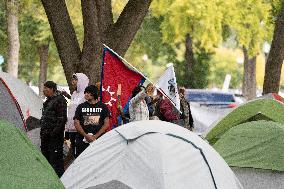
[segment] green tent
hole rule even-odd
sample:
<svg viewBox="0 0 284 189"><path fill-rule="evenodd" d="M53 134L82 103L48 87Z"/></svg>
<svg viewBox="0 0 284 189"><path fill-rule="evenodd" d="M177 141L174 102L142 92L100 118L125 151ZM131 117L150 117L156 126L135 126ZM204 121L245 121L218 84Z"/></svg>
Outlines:
<svg viewBox="0 0 284 189"><path fill-rule="evenodd" d="M13 125L3 120L0 120L0 147L1 151L0 156L0 188L7 188L11 189L18 188L26 188L31 189L35 188L48 189L59 189L64 187L54 171L42 154L41 154L27 137L25 134Z"/></svg>
<svg viewBox="0 0 284 189"><path fill-rule="evenodd" d="M231 128L243 123L260 120L275 121L273 122L283 123L284 125L284 104L278 101L271 99L255 99L257 100L250 101L241 106L240 106L234 110L230 113L224 118L215 126L214 126L206 136L206 139L211 143L209 144L214 144L219 138Z"/></svg>
<svg viewBox="0 0 284 189"><path fill-rule="evenodd" d="M224 159L232 169L242 184L244 188L257 189L265 189L272 188L277 189L283 188L284 184L284 124L268 121L260 120L262 121L254 121L241 124L230 129L224 134L221 137L213 146L215 149Z"/></svg>
<svg viewBox="0 0 284 189"><path fill-rule="evenodd" d="M246 123L233 127L224 134L221 137L213 146L220 154L230 166L237 167L244 167L265 169L269 170L284 171L284 125L282 124L269 121L254 121Z"/></svg>

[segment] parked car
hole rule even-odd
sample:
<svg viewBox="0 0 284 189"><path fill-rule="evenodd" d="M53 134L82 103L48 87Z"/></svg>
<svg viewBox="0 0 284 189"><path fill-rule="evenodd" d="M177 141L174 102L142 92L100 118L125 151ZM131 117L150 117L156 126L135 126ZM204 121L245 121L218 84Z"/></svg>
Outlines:
<svg viewBox="0 0 284 189"><path fill-rule="evenodd" d="M237 100L234 94L232 93L222 92L212 91L197 89L187 89L186 92L186 99L190 102L195 102L199 104L200 106L204 106L218 108L232 108L236 107L239 102Z"/></svg>

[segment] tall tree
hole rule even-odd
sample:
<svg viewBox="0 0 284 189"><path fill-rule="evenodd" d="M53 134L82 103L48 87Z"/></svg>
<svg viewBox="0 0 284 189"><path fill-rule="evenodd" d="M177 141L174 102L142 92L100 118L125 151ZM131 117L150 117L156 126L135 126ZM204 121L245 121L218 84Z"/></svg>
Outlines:
<svg viewBox="0 0 284 189"><path fill-rule="evenodd" d="M281 72L283 62L284 58L284 4L283 2L276 20L276 23L274 31L273 39L270 51L265 68L265 74L263 88L263 94L272 93L278 93L279 91Z"/></svg>
<svg viewBox="0 0 284 189"><path fill-rule="evenodd" d="M247 47L243 47L244 61L244 70L245 74L243 75L244 79L243 77L242 93L245 98L249 100L254 99L256 96L256 56L250 57L246 48Z"/></svg>
<svg viewBox="0 0 284 189"><path fill-rule="evenodd" d="M244 97L248 100L252 99L256 97L256 57L261 51L263 45L265 41L269 39L271 26L269 20L269 14L271 10L271 5L265 1L249 0L240 0L236 1L231 1L229 4L224 4L224 11L227 15L224 19L224 25L228 25L232 30L235 36L239 46L243 49L244 57L244 73L242 91ZM228 5L231 7L229 9Z"/></svg>
<svg viewBox="0 0 284 189"><path fill-rule="evenodd" d="M196 87L193 80L198 80L199 74L194 74L193 70L200 70L193 68L201 63L196 61L194 54L203 54L212 50L222 39L221 32L222 34L222 13L219 9L219 1L211 1L197 0L193 1L181 0L171 0L165 1L159 0L155 0L152 5L153 11L155 16L162 16L164 20L161 25L161 29L163 34L164 42L171 44L174 46L182 44L185 48L184 60L185 66L184 70L185 70L184 78L187 82L184 83L186 87Z"/></svg>
<svg viewBox="0 0 284 189"><path fill-rule="evenodd" d="M8 67L7 71L15 77L18 77L18 68L19 56L20 44L18 26L18 8L19 4L18 0L6 0L6 7L7 15L6 13L7 19L7 24L8 44Z"/></svg>
<svg viewBox="0 0 284 189"><path fill-rule="evenodd" d="M73 72L83 72L88 75L92 83L100 80L101 57L103 45L105 43L122 56L124 56L142 22L146 14L151 3L151 0L129 0L116 22L113 21L113 15L112 11L111 0L92 0L94 1L81 0L82 13L83 17L84 35L83 46L81 51L65 2L66 1L58 0L41 0L50 24L52 32L63 67L69 86Z"/></svg>

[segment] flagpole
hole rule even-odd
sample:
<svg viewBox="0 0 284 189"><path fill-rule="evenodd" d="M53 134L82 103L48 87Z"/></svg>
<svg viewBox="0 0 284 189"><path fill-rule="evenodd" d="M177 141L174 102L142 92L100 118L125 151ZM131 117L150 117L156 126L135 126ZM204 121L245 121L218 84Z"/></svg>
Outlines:
<svg viewBox="0 0 284 189"><path fill-rule="evenodd" d="M138 73L144 77L145 79L155 86L156 89L162 93L165 97L169 99L173 106L181 113L181 111L177 109L177 108L174 102L155 84L141 72L136 68L128 62L122 57L112 49L105 44L103 42L103 46L107 48L119 58L125 63L133 69Z"/></svg>

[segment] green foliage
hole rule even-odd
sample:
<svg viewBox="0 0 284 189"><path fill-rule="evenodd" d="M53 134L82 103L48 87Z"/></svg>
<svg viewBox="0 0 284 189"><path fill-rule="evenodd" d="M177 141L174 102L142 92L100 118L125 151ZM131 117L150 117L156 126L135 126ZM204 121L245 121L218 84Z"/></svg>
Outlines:
<svg viewBox="0 0 284 189"><path fill-rule="evenodd" d="M137 34L133 43L134 45L139 46L140 51L141 49L141 54L147 54L149 58L153 61L153 64L158 65L164 65L175 60L176 58L176 53L173 47L168 44L162 42L162 34L160 30L160 26L162 22L162 19L160 18L153 17L151 13L146 16L142 25L140 29Z"/></svg>
<svg viewBox="0 0 284 189"><path fill-rule="evenodd" d="M20 44L20 51L19 72L19 78L20 78L26 81L31 81L36 84L38 77L35 77L35 73L39 72L38 54L36 42L34 38L34 36L38 34L38 29L37 25L40 24L35 20L33 19L32 15L26 15L22 17L21 18L19 22Z"/></svg>
<svg viewBox="0 0 284 189"><path fill-rule="evenodd" d="M210 1L198 0L193 1L181 0L166 0L168 1L160 0L154 0L151 7L152 7L155 17L163 16L163 21L161 25L161 29L163 34L163 41L170 43L184 43L186 34L190 32L191 38L192 36L194 47L197 43L199 47L210 51L213 47L217 45L221 42L222 24L222 12L219 11L219 1L217 0Z"/></svg>
<svg viewBox="0 0 284 189"><path fill-rule="evenodd" d="M236 36L236 40L237 40L240 47L245 46L248 50L250 57L254 56L261 52L263 43L266 41L270 41L272 37L272 26L269 20L271 8L271 4L266 1L262 0L236 0L234 1L224 2L222 7L225 15L223 24L229 26L234 32Z"/></svg>
<svg viewBox="0 0 284 189"><path fill-rule="evenodd" d="M208 86L210 65L209 64L212 54L212 50L222 41L222 18L223 16L219 6L221 1L217 0L211 1L198 0L194 1L178 0L169 0L165 1L159 0L155 0L152 4L153 14L161 20L160 28L163 35L163 42L171 45L172 46L185 45L185 36L189 33L192 39L195 63L190 71L183 57L182 60L176 61L176 73L179 84L192 88L205 88ZM185 50L184 49L183 54L184 55ZM187 78L188 74L190 78Z"/></svg>
<svg viewBox="0 0 284 189"><path fill-rule="evenodd" d="M149 76L154 81L163 73L164 69L157 69L157 67L164 67L168 63L173 62L174 64L178 85L189 86L193 88L203 88L207 87L208 83L209 67L209 60L211 55L204 50L202 52L201 50L197 51L196 58L198 62L193 68L193 71L190 78L186 78L187 65L185 65L184 56L184 50L185 52L184 44L178 44L174 45L167 43L163 42L163 35L160 29L160 27L164 19L162 16L154 18L151 11L145 18L143 23L134 40L126 55L126 59L145 74ZM147 55L148 59L143 61L143 56Z"/></svg>
<svg viewBox="0 0 284 189"><path fill-rule="evenodd" d="M281 8L284 4L284 1L282 0L269 0L269 3L270 1L272 7L271 12L271 17L270 17L272 22L273 22L277 19L276 18L278 15Z"/></svg>
<svg viewBox="0 0 284 189"><path fill-rule="evenodd" d="M209 83L211 87L215 87L222 88L224 80L225 80L226 74L230 74L232 77L231 76L230 88L240 88L239 84L240 86L243 77L242 70L242 65L237 64L236 59L236 55L229 51L224 49L220 49L220 50L215 52L217 53L213 55L211 60L210 61L210 68Z"/></svg>
<svg viewBox="0 0 284 189"><path fill-rule="evenodd" d="M167 63L175 61L177 57L176 49L168 44L163 43L162 34L160 30L160 25L163 19L153 17L151 11L145 18L130 47L127 52L125 57L129 62L140 70L146 75L153 81L156 81L163 72L165 70L160 67L165 67Z"/></svg>
<svg viewBox="0 0 284 189"><path fill-rule="evenodd" d="M5 61L3 66L5 66L7 58L7 48L8 46L7 41L6 26L7 28L6 21L6 17L5 6L4 1L0 1L0 45L1 43L0 48L0 56L1 54L4 58L4 62Z"/></svg>
<svg viewBox="0 0 284 189"><path fill-rule="evenodd" d="M207 52L203 50L195 54L195 58L198 63L193 65L192 71L188 74L185 72L188 72L188 66L184 60L180 62L178 61L175 65L176 75L178 82L178 84L182 86L186 86L193 89L197 89L206 88L208 85L209 81L209 77L210 61L212 54ZM189 79L185 76L189 75Z"/></svg>

